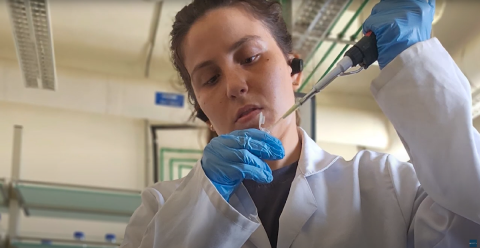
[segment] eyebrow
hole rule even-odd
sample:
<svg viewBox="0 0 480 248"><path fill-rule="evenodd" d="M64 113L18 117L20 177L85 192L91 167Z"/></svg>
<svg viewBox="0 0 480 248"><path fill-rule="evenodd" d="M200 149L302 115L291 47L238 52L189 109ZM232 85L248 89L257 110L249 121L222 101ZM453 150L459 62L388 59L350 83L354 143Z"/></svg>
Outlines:
<svg viewBox="0 0 480 248"><path fill-rule="evenodd" d="M228 49L228 53L230 53L234 51L247 42L253 40L261 39L260 36L254 35L247 35L240 39L236 42ZM207 60L195 66L193 70L192 71L191 76L193 76L195 72L214 63L213 60Z"/></svg>
<svg viewBox="0 0 480 248"><path fill-rule="evenodd" d="M228 50L229 54L230 53L237 49L242 45L247 42L251 40L261 39L260 36L254 35L247 35L245 36L233 44Z"/></svg>

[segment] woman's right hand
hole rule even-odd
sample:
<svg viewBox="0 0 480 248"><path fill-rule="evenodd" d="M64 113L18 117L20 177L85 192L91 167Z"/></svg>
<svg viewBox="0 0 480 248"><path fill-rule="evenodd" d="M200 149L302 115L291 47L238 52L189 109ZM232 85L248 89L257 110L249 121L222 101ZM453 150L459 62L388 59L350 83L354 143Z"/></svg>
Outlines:
<svg viewBox="0 0 480 248"><path fill-rule="evenodd" d="M283 158L285 154L281 141L267 133L257 129L236 130L229 134L223 135L212 139L205 149L201 161L202 167L206 175L211 181L223 198L228 202L231 195L238 185L245 179L249 179L261 183L270 183L273 179L271 168L261 159L270 160L278 160Z"/></svg>
<svg viewBox="0 0 480 248"><path fill-rule="evenodd" d="M375 33L377 41L378 53L378 62L381 70L401 53L414 44L430 39L431 32L435 11L435 0L382 0L373 7L371 14L363 24L363 29L364 33L371 31Z"/></svg>

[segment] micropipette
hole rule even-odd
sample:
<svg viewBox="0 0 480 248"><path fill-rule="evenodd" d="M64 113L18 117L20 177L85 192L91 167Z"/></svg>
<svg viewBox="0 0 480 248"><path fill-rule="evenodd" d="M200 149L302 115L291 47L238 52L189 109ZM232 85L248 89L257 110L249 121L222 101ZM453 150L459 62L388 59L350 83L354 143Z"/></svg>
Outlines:
<svg viewBox="0 0 480 248"><path fill-rule="evenodd" d="M339 61L335 67L315 84L310 92L309 92L295 103L290 109L285 112L286 113L272 125L266 128L262 127L265 122L265 116L260 112L259 128L264 131L268 132L279 123L295 111L307 101L326 87L335 79L340 76L343 76L355 74L367 68L378 59L378 53L375 34L371 31L370 31L365 34L365 36L346 52L344 57ZM359 65L361 67L355 71L346 72L349 68Z"/></svg>

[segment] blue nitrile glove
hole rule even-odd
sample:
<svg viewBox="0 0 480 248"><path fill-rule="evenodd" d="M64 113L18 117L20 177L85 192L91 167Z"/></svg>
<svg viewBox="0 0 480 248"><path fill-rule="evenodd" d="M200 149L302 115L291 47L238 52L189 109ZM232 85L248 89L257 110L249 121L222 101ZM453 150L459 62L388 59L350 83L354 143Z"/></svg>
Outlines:
<svg viewBox="0 0 480 248"><path fill-rule="evenodd" d="M381 0L372 10L371 14L367 19L363 25L363 32L373 31L377 37L378 57L378 62L381 70L398 55L411 46L418 42L428 40L430 37L435 10L435 0L407 0Z"/></svg>
<svg viewBox="0 0 480 248"><path fill-rule="evenodd" d="M233 131L229 134L220 136L212 139L205 149L201 161L202 167L206 175L211 181L223 198L228 202L231 195L238 185L245 179L249 179L261 183L270 183L273 179L271 168L261 159L272 160L276 160L284 158L285 154L281 141L265 132L255 129Z"/></svg>

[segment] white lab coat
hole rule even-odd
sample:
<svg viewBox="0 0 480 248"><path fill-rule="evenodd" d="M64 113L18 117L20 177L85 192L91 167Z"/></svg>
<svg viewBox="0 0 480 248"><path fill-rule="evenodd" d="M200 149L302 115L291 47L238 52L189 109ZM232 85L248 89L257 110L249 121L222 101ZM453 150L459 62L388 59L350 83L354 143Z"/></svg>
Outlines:
<svg viewBox="0 0 480 248"><path fill-rule="evenodd" d="M393 124L409 152L413 164L398 161L390 155L367 151L360 152L350 161L325 152L301 130L302 150L295 178L292 183L289 195L280 219L278 242L278 247L368 248L443 247L468 247L471 239L480 240L480 167L479 154L480 136L472 125L471 112L471 95L468 81L436 38L415 45L405 51L389 64L372 83L371 90L380 107ZM198 165L184 179L158 183L142 192L142 204L133 215L127 228L121 248L222 247L270 247L269 241L260 221L254 204L245 188L241 185L232 196L229 204L224 200Z"/></svg>

